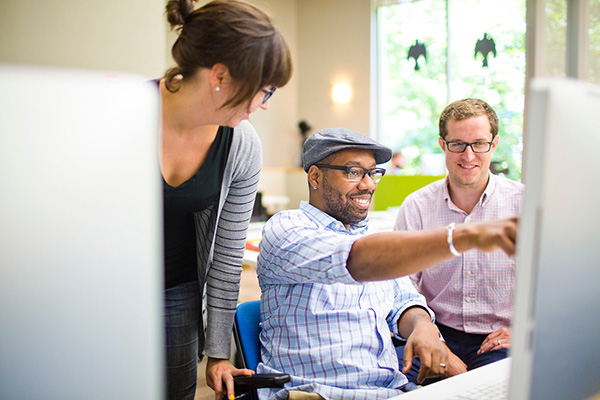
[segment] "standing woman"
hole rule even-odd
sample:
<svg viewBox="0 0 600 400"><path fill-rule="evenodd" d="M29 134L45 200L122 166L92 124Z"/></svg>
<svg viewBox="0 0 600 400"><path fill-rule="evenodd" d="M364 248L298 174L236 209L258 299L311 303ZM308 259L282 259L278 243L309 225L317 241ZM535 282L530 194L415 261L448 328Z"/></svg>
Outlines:
<svg viewBox="0 0 600 400"><path fill-rule="evenodd" d="M162 129L160 143L160 163L164 190L165 310L167 362L167 390L169 399L194 399L196 388L198 356L207 356L206 380L219 399L223 391L231 398L233 394L233 376L252 373L234 367L229 361L233 320L238 297L241 269L247 229L253 208L262 162L261 144L255 131L247 120L250 114L259 108L268 109L269 99L277 87L282 87L289 81L292 71L290 52L281 34L275 29L267 15L252 5L236 0L215 0L194 11L193 0L169 0L166 9L167 19L179 36L171 51L177 66L168 70L158 83L162 104Z"/></svg>

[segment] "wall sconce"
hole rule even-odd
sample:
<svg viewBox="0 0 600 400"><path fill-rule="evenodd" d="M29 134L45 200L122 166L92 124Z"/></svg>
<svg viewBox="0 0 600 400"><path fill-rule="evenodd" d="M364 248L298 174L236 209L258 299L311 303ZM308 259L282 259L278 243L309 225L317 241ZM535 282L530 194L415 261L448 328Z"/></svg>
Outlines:
<svg viewBox="0 0 600 400"><path fill-rule="evenodd" d="M332 98L335 103L344 104L349 103L352 97L352 89L348 83L339 83L334 85L332 91Z"/></svg>

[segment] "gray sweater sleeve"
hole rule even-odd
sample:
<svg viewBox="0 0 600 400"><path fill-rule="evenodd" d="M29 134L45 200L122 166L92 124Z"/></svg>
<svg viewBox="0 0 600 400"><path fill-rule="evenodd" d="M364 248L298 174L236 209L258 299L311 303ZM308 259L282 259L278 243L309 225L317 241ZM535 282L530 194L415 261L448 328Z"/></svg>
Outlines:
<svg viewBox="0 0 600 400"><path fill-rule="evenodd" d="M247 231L252 212L262 165L262 147L256 131L248 122L244 122L234 129L234 136L223 183L221 205L214 242L213 258L208 271L206 288L207 300L207 324L204 354L210 357L227 359L230 355L230 342L232 333L233 321L239 293L241 272Z"/></svg>

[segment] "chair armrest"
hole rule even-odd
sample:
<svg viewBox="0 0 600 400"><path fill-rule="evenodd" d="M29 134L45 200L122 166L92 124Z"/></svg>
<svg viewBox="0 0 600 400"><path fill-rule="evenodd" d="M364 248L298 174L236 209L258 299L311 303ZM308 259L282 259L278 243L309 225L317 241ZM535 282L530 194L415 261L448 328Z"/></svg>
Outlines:
<svg viewBox="0 0 600 400"><path fill-rule="evenodd" d="M287 374L269 373L271 374L256 374L249 376L238 376L234 377L234 383L235 387L234 389L236 393L259 388L266 388L283 387L285 383L290 382L290 376Z"/></svg>
<svg viewBox="0 0 600 400"><path fill-rule="evenodd" d="M234 377L234 390L236 394L236 399L248 398L243 395L259 388L266 388L283 387L285 383L289 382L291 379L289 374L281 374L274 373L270 374L256 374L249 376L238 376ZM226 392L224 393L222 399L227 400Z"/></svg>

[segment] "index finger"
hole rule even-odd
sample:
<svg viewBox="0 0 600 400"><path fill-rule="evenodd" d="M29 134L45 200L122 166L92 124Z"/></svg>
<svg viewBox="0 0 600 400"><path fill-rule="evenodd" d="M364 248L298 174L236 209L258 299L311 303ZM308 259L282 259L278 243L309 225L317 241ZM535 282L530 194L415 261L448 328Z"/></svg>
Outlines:
<svg viewBox="0 0 600 400"><path fill-rule="evenodd" d="M425 352L424 354L420 354L421 368L420 366L419 373L417 379L417 383L421 384L429 375L431 368L431 356L429 353Z"/></svg>
<svg viewBox="0 0 600 400"><path fill-rule="evenodd" d="M407 373L410 369L412 366L413 355L413 351L412 347L407 344L404 349L403 362L403 367L402 371L403 373Z"/></svg>
<svg viewBox="0 0 600 400"><path fill-rule="evenodd" d="M513 248L515 246L517 238L518 230L518 217L516 216L512 216L514 217L509 218L509 222L511 223L507 229L507 230L506 234L512 244Z"/></svg>
<svg viewBox="0 0 600 400"><path fill-rule="evenodd" d="M516 254L515 253L516 244L513 238L504 236L504 238L503 236L498 244L499 246L508 256L512 257Z"/></svg>
<svg viewBox="0 0 600 400"><path fill-rule="evenodd" d="M519 218L518 216L514 216L510 218L510 219L512 223L513 221L514 227L510 232L511 237L516 241L517 234L518 232Z"/></svg>

